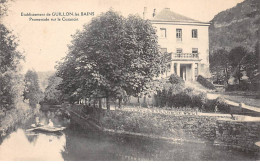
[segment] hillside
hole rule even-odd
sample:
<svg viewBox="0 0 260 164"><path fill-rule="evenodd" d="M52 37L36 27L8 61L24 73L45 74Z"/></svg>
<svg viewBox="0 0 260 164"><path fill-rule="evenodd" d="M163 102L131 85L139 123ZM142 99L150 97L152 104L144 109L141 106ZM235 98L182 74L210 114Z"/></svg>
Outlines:
<svg viewBox="0 0 260 164"><path fill-rule="evenodd" d="M252 51L255 45L258 38L260 25L260 0L245 0L234 7L230 9L221 12L215 16L211 22L212 23L209 28L210 48L211 53L218 49L222 48L226 48L228 50L241 45L248 48L248 50Z"/></svg>

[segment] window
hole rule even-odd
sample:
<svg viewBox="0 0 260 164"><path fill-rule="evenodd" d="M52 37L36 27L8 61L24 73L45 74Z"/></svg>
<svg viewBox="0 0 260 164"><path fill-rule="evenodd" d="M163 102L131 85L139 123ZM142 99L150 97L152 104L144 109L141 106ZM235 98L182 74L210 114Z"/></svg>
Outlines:
<svg viewBox="0 0 260 164"><path fill-rule="evenodd" d="M182 48L177 48L176 51L176 53L182 53Z"/></svg>
<svg viewBox="0 0 260 164"><path fill-rule="evenodd" d="M176 29L176 36L177 40L182 40L182 29Z"/></svg>
<svg viewBox="0 0 260 164"><path fill-rule="evenodd" d="M192 54L194 58L197 58L198 56L198 48L192 48Z"/></svg>
<svg viewBox="0 0 260 164"><path fill-rule="evenodd" d="M162 38L166 38L166 29L164 28L160 28L160 37Z"/></svg>
<svg viewBox="0 0 260 164"><path fill-rule="evenodd" d="M198 48L192 48L192 52L193 54L197 54L198 52Z"/></svg>
<svg viewBox="0 0 260 164"><path fill-rule="evenodd" d="M178 48L176 49L176 53L175 57L180 57L182 53L182 48Z"/></svg>
<svg viewBox="0 0 260 164"><path fill-rule="evenodd" d="M192 38L198 38L198 33L197 29L192 29Z"/></svg>

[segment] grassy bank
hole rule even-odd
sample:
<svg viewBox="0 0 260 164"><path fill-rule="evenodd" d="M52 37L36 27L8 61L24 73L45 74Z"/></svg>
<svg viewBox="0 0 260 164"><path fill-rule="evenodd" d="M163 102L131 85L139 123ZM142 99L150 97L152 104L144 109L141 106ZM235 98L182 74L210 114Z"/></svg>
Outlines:
<svg viewBox="0 0 260 164"><path fill-rule="evenodd" d="M39 109L39 106L36 107L36 109L32 109L28 104L21 102L17 104L17 107L6 112L6 115L1 117L0 128L0 136L4 136L8 131L8 130L14 126L18 123L28 119L30 118L37 113L38 113Z"/></svg>

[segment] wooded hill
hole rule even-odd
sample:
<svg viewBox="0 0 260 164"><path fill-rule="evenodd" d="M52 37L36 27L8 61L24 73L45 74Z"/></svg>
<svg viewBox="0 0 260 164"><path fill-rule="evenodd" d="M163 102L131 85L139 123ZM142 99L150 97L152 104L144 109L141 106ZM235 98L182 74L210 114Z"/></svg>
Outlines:
<svg viewBox="0 0 260 164"><path fill-rule="evenodd" d="M221 48L225 48L228 51L235 47L242 46L249 50L249 51L253 51L256 43L259 38L260 16L260 0L246 0L227 10L221 12L214 17L209 28L210 48L211 55L215 51Z"/></svg>

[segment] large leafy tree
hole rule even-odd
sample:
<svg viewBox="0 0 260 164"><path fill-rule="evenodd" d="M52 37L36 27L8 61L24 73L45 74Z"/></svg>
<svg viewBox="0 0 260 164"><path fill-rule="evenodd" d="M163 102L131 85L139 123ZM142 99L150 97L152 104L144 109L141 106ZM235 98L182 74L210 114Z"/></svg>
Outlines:
<svg viewBox="0 0 260 164"><path fill-rule="evenodd" d="M240 84L241 78L243 76L242 72L244 69L244 65L243 63L246 57L246 56L250 53L246 50L247 49L241 46L237 47L234 48L230 50L232 51L230 51L228 56L229 62L232 68L232 76L236 78Z"/></svg>
<svg viewBox="0 0 260 164"><path fill-rule="evenodd" d="M34 108L36 107L36 103L37 104L41 101L42 97L42 91L40 89L38 80L38 76L36 72L29 69L25 75L24 82L25 80L25 87L23 95L25 100L29 100L29 105Z"/></svg>
<svg viewBox="0 0 260 164"><path fill-rule="evenodd" d="M243 62L242 62L244 66L244 69L247 73L247 75L251 83L259 83L260 79L259 66L260 57L259 48L259 42L257 42L255 46L255 48L254 52L249 53L245 58Z"/></svg>
<svg viewBox="0 0 260 164"><path fill-rule="evenodd" d="M21 81L19 80L20 75L17 73L20 60L24 58L23 57L22 54L17 51L18 42L16 37L13 35L11 31L7 29L4 25L0 23L0 110L4 110L4 111L12 109L18 96L19 96L19 92Z"/></svg>
<svg viewBox="0 0 260 164"><path fill-rule="evenodd" d="M50 76L48 80L48 85L45 90L44 94L45 98L44 96L44 101L50 104L60 104L61 102L62 95L61 91L57 89L58 85L61 83L62 79L54 75L52 76Z"/></svg>
<svg viewBox="0 0 260 164"><path fill-rule="evenodd" d="M218 82L216 83L221 83L225 82L228 83L228 78L229 80L231 68L229 62L230 64L228 57L229 52L227 50L223 49L220 49L216 51L211 55L210 56L209 60L210 64L210 70L211 70L214 81Z"/></svg>
<svg viewBox="0 0 260 164"><path fill-rule="evenodd" d="M105 97L107 100L107 106L109 110L109 98L117 98L121 99L125 95L132 95L136 96L147 88L147 84L159 73L162 66L162 56L159 52L156 33L149 21L144 20L137 16L130 16L126 18L111 10L93 19L90 24L84 26L83 30L77 32L73 37L72 45L69 48L69 53L63 62L58 65L58 76L62 78L63 80L60 86L60 89L71 98L76 98L84 96Z"/></svg>

